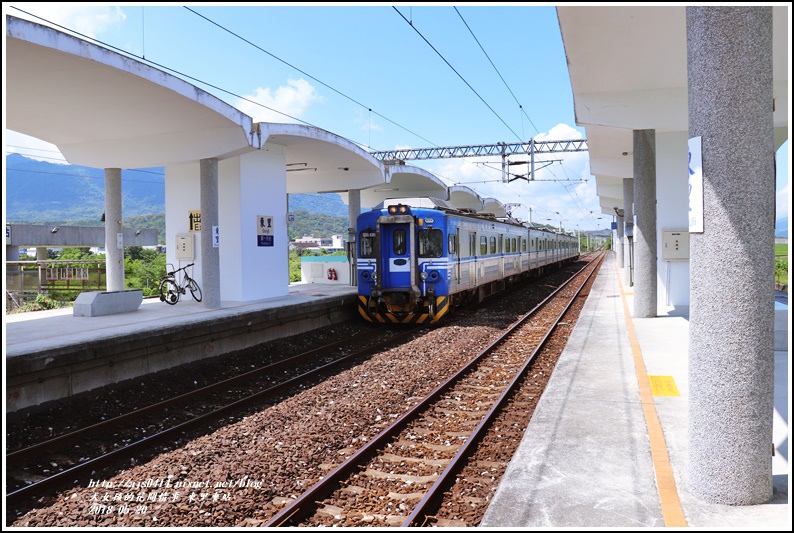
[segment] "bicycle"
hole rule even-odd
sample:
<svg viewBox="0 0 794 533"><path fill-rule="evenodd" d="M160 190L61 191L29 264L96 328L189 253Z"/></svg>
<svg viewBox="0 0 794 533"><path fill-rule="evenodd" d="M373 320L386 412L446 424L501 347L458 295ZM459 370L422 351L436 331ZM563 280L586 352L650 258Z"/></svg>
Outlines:
<svg viewBox="0 0 794 533"><path fill-rule="evenodd" d="M158 289L160 300L174 306L180 299L181 295L186 294L186 290L189 290L192 296L197 302L201 302L202 298L202 292L197 282L189 276L186 269L193 266L195 264L192 263L173 271L167 272L166 276L161 279ZM181 270L183 273L181 283L177 280L177 275Z"/></svg>

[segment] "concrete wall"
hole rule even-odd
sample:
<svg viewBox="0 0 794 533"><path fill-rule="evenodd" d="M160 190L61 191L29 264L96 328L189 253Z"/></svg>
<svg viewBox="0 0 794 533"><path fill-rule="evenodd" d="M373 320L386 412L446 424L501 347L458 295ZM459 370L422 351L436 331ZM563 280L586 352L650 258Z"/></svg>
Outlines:
<svg viewBox="0 0 794 533"><path fill-rule="evenodd" d="M288 293L289 277L287 223L286 162L283 146L268 144L266 149L221 161L218 166L218 216L220 263L220 300L247 301L282 296ZM167 261L178 268L194 261L193 276L204 290L200 258L202 251L199 232L194 233L195 260L179 262L176 258L176 238L178 234L189 233L189 215L191 211L200 211L200 171L198 162L166 166L166 231ZM258 216L272 216L273 246L259 246L257 238Z"/></svg>
<svg viewBox="0 0 794 533"><path fill-rule="evenodd" d="M178 268L194 262L191 272L191 276L198 281L199 285L203 286L200 257L201 251L201 241L199 232L193 232L194 260L176 260L176 238L178 234L189 233L189 215L191 211L200 211L200 166L198 161L192 163L176 165L169 165L165 167L165 203L168 207L166 211L166 240L165 238L167 262Z"/></svg>
<svg viewBox="0 0 794 533"><path fill-rule="evenodd" d="M663 261L663 251L662 232L668 230L683 230L688 233L689 229L688 214L688 171L687 166L688 144L688 132L656 133L657 159L657 276L658 285L657 300L659 309L674 307L688 307L690 302L690 284L689 261Z"/></svg>
<svg viewBox="0 0 794 533"><path fill-rule="evenodd" d="M350 285L351 277L350 268L350 264L345 256L331 256L327 257L315 256L301 258L301 282L307 283L345 285ZM328 269L334 269L337 278L328 280Z"/></svg>
<svg viewBox="0 0 794 533"><path fill-rule="evenodd" d="M6 413L89 391L103 386L203 359L222 355L283 337L308 332L315 329L352 319L356 314L357 295L352 293L341 298L337 296L275 307L258 307L254 304L245 310L231 309L225 316L217 315L205 320L195 315L188 316L182 323L165 326L154 330L141 323L141 330L110 338L95 340L27 353L9 353L6 359Z"/></svg>
<svg viewBox="0 0 794 533"><path fill-rule="evenodd" d="M94 227L80 226L9 224L7 226L9 235L6 246L59 248L66 247L105 247L105 228L101 226ZM158 244L158 229L124 228L123 233L124 246L152 246ZM136 231L141 231L137 236ZM57 231L53 232L56 227Z"/></svg>

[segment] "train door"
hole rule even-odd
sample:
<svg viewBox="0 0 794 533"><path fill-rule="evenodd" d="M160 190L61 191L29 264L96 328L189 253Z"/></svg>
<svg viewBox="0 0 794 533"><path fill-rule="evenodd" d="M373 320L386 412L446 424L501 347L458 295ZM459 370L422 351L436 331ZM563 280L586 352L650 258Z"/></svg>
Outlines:
<svg viewBox="0 0 794 533"><path fill-rule="evenodd" d="M478 282L477 277L478 260L477 245L477 233L470 231L469 234L469 255L473 260L468 262L469 267L468 288L475 288Z"/></svg>
<svg viewBox="0 0 794 533"><path fill-rule="evenodd" d="M393 288L412 287L411 272L411 241L410 228L409 223L381 224L381 250L383 270L383 286Z"/></svg>
<svg viewBox="0 0 794 533"><path fill-rule="evenodd" d="M499 257L499 262L498 266L499 276L500 279L504 278L505 274L505 260L504 237L503 233L498 235L497 253Z"/></svg>
<svg viewBox="0 0 794 533"><path fill-rule="evenodd" d="M453 260L453 281L454 285L459 285L461 282L461 256L463 252L461 249L463 244L460 240L460 229L459 227L455 229L455 233L450 235L450 239L455 245L449 247L449 252Z"/></svg>

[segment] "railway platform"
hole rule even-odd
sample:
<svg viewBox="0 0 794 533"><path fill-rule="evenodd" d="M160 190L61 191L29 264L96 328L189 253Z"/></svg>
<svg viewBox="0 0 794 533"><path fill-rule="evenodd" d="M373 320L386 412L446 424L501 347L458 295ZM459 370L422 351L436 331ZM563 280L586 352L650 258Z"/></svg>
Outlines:
<svg viewBox="0 0 794 533"><path fill-rule="evenodd" d="M688 309L670 309L666 314L646 319L633 319L633 293L622 285L623 272L617 268L613 253L608 253L580 316L529 425L528 430L481 522L482 527L504 528L597 527L609 528L692 527L719 530L790 530L792 525L789 489L791 472L788 421L790 398L787 295L780 293L776 302L776 319L774 414L773 498L769 503L751 506L709 505L687 491L688 333ZM643 405L643 397L652 397L654 405Z"/></svg>
<svg viewBox="0 0 794 533"><path fill-rule="evenodd" d="M145 298L136 311L91 317L73 316L72 308L3 315L5 413L31 407L107 385L206 358L243 349L278 338L298 334L351 319L356 313L357 289L348 284L290 284L288 294L281 297L245 302L222 301L220 309L209 309L188 295L175 305L169 305L156 298Z"/></svg>

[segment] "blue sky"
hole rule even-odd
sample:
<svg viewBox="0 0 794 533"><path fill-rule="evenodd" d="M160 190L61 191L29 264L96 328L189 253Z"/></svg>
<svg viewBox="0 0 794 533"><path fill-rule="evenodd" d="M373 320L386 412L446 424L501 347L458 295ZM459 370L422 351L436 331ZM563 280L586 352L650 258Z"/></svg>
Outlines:
<svg viewBox="0 0 794 533"><path fill-rule="evenodd" d="M375 151L412 147L473 145L536 140L569 140L585 138L585 129L575 126L572 95L555 7L513 4L499 6L457 5L418 6L301 4L296 6L252 5L223 6L189 5L110 6L101 4L4 4L4 13L29 19L14 6L144 60L201 88L252 116L255 121L301 122L322 128ZM565 229L606 228L613 218L601 214L586 153L554 154L555 163L536 173L536 182L501 183L500 158L415 161L409 163L429 170L448 184L466 184L482 196L522 205L514 212L519 218L537 223L561 224ZM778 219L788 215L788 142L778 154ZM43 147L31 139L8 131L7 150L30 156L55 154L19 147ZM512 167L512 172L526 172L525 167Z"/></svg>

